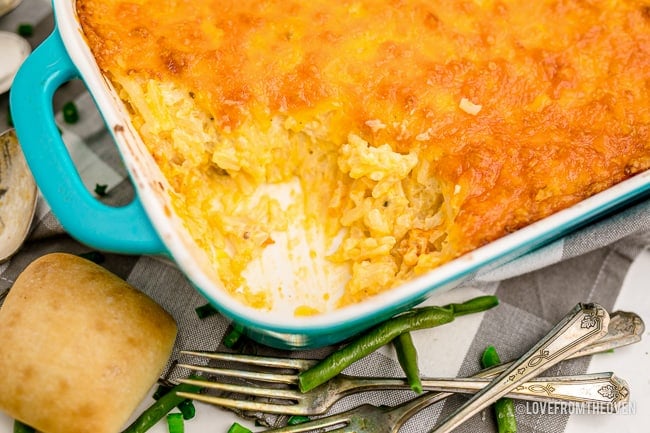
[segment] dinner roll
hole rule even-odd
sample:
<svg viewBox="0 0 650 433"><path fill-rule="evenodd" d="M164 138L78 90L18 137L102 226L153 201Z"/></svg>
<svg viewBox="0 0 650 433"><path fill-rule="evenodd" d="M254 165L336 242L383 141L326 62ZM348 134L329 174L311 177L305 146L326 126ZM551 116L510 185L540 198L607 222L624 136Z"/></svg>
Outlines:
<svg viewBox="0 0 650 433"><path fill-rule="evenodd" d="M177 331L174 319L151 299L120 278L90 261L71 254L52 253L35 260L18 276L0 311L0 410L44 433L117 433L124 427L130 416L155 383L170 357Z"/></svg>

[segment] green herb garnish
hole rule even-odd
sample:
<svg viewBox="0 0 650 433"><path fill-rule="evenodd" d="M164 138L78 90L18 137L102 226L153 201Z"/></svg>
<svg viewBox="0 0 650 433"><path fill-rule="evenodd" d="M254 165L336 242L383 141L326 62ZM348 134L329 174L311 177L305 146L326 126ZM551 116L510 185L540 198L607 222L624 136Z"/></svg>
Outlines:
<svg viewBox="0 0 650 433"><path fill-rule="evenodd" d="M94 191L99 197L103 197L107 196L108 192L107 194L108 185L106 184L96 184L95 187Z"/></svg>
<svg viewBox="0 0 650 433"><path fill-rule="evenodd" d="M184 420L188 420L193 419L196 413L196 410L192 400L187 399L183 401L176 407L180 410Z"/></svg>
<svg viewBox="0 0 650 433"><path fill-rule="evenodd" d="M76 105L71 100L63 105L62 112L64 121L69 124L75 124L79 119L79 114Z"/></svg>
<svg viewBox="0 0 650 433"><path fill-rule="evenodd" d="M195 309L196 315L201 319L217 314L217 311L210 303L203 305L196 308Z"/></svg>
<svg viewBox="0 0 650 433"><path fill-rule="evenodd" d="M294 415L288 418L287 425L296 425L304 423L311 421L309 417L301 415Z"/></svg>
<svg viewBox="0 0 650 433"><path fill-rule="evenodd" d="M232 424L227 433L253 433L249 429L236 422Z"/></svg>
<svg viewBox="0 0 650 433"><path fill-rule="evenodd" d="M90 251L88 252L79 254L80 257L84 258L93 262L97 264L101 264L105 261L105 257L101 252L97 251Z"/></svg>
<svg viewBox="0 0 650 433"><path fill-rule="evenodd" d="M34 28L32 24L26 23L22 23L18 25L17 32L20 36L25 37L29 37L33 36L34 32Z"/></svg>
<svg viewBox="0 0 650 433"><path fill-rule="evenodd" d="M13 429L13 433L36 433L35 429L17 420L14 421Z"/></svg>
<svg viewBox="0 0 650 433"><path fill-rule="evenodd" d="M234 347L236 343L240 341L243 335L243 327L234 323L233 327L224 338L223 341L224 346L230 348Z"/></svg>
<svg viewBox="0 0 650 433"><path fill-rule="evenodd" d="M184 433L184 421L182 413L170 413L166 416L168 428L169 433Z"/></svg>

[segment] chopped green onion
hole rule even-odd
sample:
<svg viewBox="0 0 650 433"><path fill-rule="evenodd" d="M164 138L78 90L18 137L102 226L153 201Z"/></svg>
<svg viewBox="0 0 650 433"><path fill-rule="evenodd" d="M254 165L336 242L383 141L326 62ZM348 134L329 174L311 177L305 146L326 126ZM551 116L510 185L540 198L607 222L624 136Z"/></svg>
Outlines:
<svg viewBox="0 0 650 433"><path fill-rule="evenodd" d="M288 425L296 425L308 422L310 421L310 418L306 416L298 415L293 415L288 419L287 424Z"/></svg>
<svg viewBox="0 0 650 433"><path fill-rule="evenodd" d="M236 422L232 424L227 433L252 433L252 431Z"/></svg>
<svg viewBox="0 0 650 433"><path fill-rule="evenodd" d="M235 345L241 338L243 334L243 326L235 324L229 333L224 337L223 342L224 346L232 349Z"/></svg>
<svg viewBox="0 0 650 433"><path fill-rule="evenodd" d="M26 23L22 23L18 25L17 32L20 36L25 37L29 37L33 36L34 32L34 28L32 24Z"/></svg>
<svg viewBox="0 0 650 433"><path fill-rule="evenodd" d="M196 413L196 410L192 400L186 399L177 406L183 416L183 420L188 420L193 419Z"/></svg>
<svg viewBox="0 0 650 433"><path fill-rule="evenodd" d="M212 305L208 303L208 304L203 305L196 308L195 309L197 316L201 319L211 316L218 313L216 309Z"/></svg>
<svg viewBox="0 0 650 433"><path fill-rule="evenodd" d="M184 421L182 413L170 413L166 416L168 428L169 433L184 433Z"/></svg>
<svg viewBox="0 0 650 433"><path fill-rule="evenodd" d="M107 195L107 191L108 185L106 184L96 184L95 187L94 191L96 195L97 195L100 197L104 197Z"/></svg>
<svg viewBox="0 0 650 433"><path fill-rule="evenodd" d="M105 257L101 252L97 251L89 251L91 252L83 253L79 254L80 257L84 258L93 262L97 264L103 263L105 261Z"/></svg>
<svg viewBox="0 0 650 433"><path fill-rule="evenodd" d="M71 100L63 105L62 111L63 113L63 118L66 123L71 124L76 123L79 119L79 114L76 105Z"/></svg>
<svg viewBox="0 0 650 433"><path fill-rule="evenodd" d="M13 433L36 433L35 429L17 420L14 421L13 429Z"/></svg>
<svg viewBox="0 0 650 433"><path fill-rule="evenodd" d="M172 387L172 386L165 385L163 384L159 384L155 392L153 393L152 397L154 400L158 400L170 391L171 391Z"/></svg>

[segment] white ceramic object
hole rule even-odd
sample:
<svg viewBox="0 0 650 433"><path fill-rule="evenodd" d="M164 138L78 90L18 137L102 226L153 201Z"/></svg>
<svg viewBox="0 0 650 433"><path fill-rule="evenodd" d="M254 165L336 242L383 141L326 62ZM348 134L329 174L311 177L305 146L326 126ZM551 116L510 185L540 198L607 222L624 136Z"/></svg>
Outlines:
<svg viewBox="0 0 650 433"><path fill-rule="evenodd" d="M22 0L0 0L0 17L1 17L7 14L13 10L20 4L21 4Z"/></svg>
<svg viewBox="0 0 650 433"><path fill-rule="evenodd" d="M27 40L16 34L10 32L0 31L0 94L7 92L10 88L16 73L23 62L31 52L31 47Z"/></svg>
<svg viewBox="0 0 650 433"><path fill-rule="evenodd" d="M0 264L10 258L19 248L28 234L36 207L37 195L37 187L27 165L13 130L12 129L0 134Z"/></svg>

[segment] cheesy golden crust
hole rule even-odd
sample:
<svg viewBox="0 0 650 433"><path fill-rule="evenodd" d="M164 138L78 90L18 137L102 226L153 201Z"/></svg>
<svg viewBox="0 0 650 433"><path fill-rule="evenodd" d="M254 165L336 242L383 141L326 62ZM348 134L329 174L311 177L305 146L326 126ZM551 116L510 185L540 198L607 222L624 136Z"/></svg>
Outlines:
<svg viewBox="0 0 650 433"><path fill-rule="evenodd" d="M323 227L329 238L344 233L339 246L327 259L350 269L342 304L359 301L571 205L650 167L650 4L645 1L470 1L430 2L414 0L374 1L165 1L77 0L77 11L87 39L102 71L112 80L133 113L134 123L173 188L175 206L197 241L219 267L221 277L233 292L248 293L241 272L275 240L273 233L287 229L287 209L271 197L249 199L263 184L281 184L297 177L306 198L298 211L305 216L305 224ZM264 307L268 298L256 296L258 306Z"/></svg>

